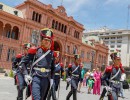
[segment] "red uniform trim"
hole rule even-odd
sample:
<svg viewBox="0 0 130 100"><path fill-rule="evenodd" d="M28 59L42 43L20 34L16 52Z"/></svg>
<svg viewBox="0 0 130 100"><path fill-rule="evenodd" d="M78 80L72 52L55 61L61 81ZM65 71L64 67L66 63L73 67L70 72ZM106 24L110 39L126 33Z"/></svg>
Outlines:
<svg viewBox="0 0 130 100"><path fill-rule="evenodd" d="M60 66L63 67L64 66L63 63L60 63Z"/></svg>
<svg viewBox="0 0 130 100"><path fill-rule="evenodd" d="M37 48L35 47L30 47L32 48L28 49L28 54L36 54L37 50Z"/></svg>
<svg viewBox="0 0 130 100"><path fill-rule="evenodd" d="M72 66L72 64L70 64L69 63L68 68L71 68Z"/></svg>
<svg viewBox="0 0 130 100"><path fill-rule="evenodd" d="M22 58L22 54L18 54L17 53L16 58Z"/></svg>

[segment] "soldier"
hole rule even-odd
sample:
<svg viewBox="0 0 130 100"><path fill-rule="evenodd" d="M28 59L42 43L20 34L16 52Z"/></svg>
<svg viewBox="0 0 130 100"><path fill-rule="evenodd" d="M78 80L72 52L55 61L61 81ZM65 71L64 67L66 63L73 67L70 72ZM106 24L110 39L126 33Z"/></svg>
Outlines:
<svg viewBox="0 0 130 100"><path fill-rule="evenodd" d="M121 74L124 73L124 69L122 68L120 55L119 52L115 52L110 55L110 56L113 62L113 65L111 66L106 67L104 74L102 77L102 79L104 82L106 88L104 88L100 98L100 100L103 100L104 97L106 92L107 92L108 98L108 100L118 100L118 93L120 92L121 82L120 84Z"/></svg>
<svg viewBox="0 0 130 100"><path fill-rule="evenodd" d="M31 46L31 44L30 43L26 43L21 46L23 46L24 54L17 54L16 57L15 57L13 62L12 63L12 68L14 75L15 79L15 83L17 86L18 93L17 100L23 100L23 91L26 85L24 80L24 76L22 71L20 67L19 68L19 63L20 63L22 58L25 56L26 56L27 52L27 51Z"/></svg>
<svg viewBox="0 0 130 100"><path fill-rule="evenodd" d="M53 100L57 100L56 96L56 92L54 91L58 91L58 87L60 86L60 78L61 78L63 73L64 73L63 67L63 63L58 62L60 61L60 60L59 56L60 58L59 53L60 55L59 51L56 51L54 52L55 56L54 54L55 58L55 70L54 83L50 91L49 92L47 100L50 100L51 98L51 94L53 99Z"/></svg>
<svg viewBox="0 0 130 100"><path fill-rule="evenodd" d="M66 98L66 100L70 100L71 95L73 94L73 100L77 100L77 90L79 81L81 77L81 73L80 64L81 62L80 55L77 55L77 53L74 57L74 64L72 64L72 65L68 70L68 76L67 80L71 82L69 82L71 85L71 89Z"/></svg>
<svg viewBox="0 0 130 100"><path fill-rule="evenodd" d="M53 47L54 47L53 35L53 31L51 29L47 28L43 29L41 29L40 38L41 36L41 45L40 47L36 49L35 47L30 48L28 51L28 55L23 59L22 60L21 66L25 74L25 80L27 84L31 84L32 81L32 99L35 100L46 100L47 95L49 90L53 83L54 75L54 71L55 67L54 62ZM31 67L32 76L28 74L27 70L26 70L27 68L25 67L26 65L29 61L34 61Z"/></svg>
<svg viewBox="0 0 130 100"><path fill-rule="evenodd" d="M66 84L67 82L66 86L66 90L67 90L70 84L70 78L67 78L68 77L69 77L71 73L71 69L72 65L71 62L66 69L66 76L67 80L66 78Z"/></svg>

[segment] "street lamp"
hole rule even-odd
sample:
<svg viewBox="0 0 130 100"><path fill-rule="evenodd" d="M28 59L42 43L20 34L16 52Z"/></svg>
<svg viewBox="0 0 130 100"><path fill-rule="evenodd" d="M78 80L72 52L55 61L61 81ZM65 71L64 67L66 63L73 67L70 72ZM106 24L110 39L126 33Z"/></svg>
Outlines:
<svg viewBox="0 0 130 100"><path fill-rule="evenodd" d="M92 50L91 53L92 57L91 64L91 69L93 69L93 65L95 52Z"/></svg>

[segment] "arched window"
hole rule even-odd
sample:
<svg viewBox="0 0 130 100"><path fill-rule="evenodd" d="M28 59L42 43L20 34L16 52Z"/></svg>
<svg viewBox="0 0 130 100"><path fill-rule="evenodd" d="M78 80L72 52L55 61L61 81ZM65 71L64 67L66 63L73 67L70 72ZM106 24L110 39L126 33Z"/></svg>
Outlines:
<svg viewBox="0 0 130 100"><path fill-rule="evenodd" d="M38 21L40 24L41 20L41 14L39 14L39 18Z"/></svg>
<svg viewBox="0 0 130 100"><path fill-rule="evenodd" d="M60 32L61 27L61 23L59 23L58 29Z"/></svg>
<svg viewBox="0 0 130 100"><path fill-rule="evenodd" d="M36 46L38 46L39 36L38 31L34 30L31 35L31 43L32 43Z"/></svg>
<svg viewBox="0 0 130 100"><path fill-rule="evenodd" d="M63 23L62 25L61 32L63 32L64 27Z"/></svg>
<svg viewBox="0 0 130 100"><path fill-rule="evenodd" d="M11 38L14 39L18 40L19 36L19 28L16 26L14 26L12 31Z"/></svg>
<svg viewBox="0 0 130 100"><path fill-rule="evenodd" d="M58 22L56 21L55 28L57 31L58 23Z"/></svg>
<svg viewBox="0 0 130 100"><path fill-rule="evenodd" d="M77 54L78 50L76 46L74 46L73 49L73 54Z"/></svg>
<svg viewBox="0 0 130 100"><path fill-rule="evenodd" d="M5 26L5 30L4 30L5 32L5 36L8 38L12 37L11 36L11 25L10 24L6 24Z"/></svg>
<svg viewBox="0 0 130 100"><path fill-rule="evenodd" d="M55 24L55 20L53 20L52 23L52 28L54 29Z"/></svg>
<svg viewBox="0 0 130 100"><path fill-rule="evenodd" d="M36 17L35 20L37 23L38 19L38 13L36 13Z"/></svg>
<svg viewBox="0 0 130 100"><path fill-rule="evenodd" d="M32 20L36 20L35 19L36 14L35 11L33 11Z"/></svg>
<svg viewBox="0 0 130 100"><path fill-rule="evenodd" d="M64 33L66 33L67 28L66 24L64 28Z"/></svg>

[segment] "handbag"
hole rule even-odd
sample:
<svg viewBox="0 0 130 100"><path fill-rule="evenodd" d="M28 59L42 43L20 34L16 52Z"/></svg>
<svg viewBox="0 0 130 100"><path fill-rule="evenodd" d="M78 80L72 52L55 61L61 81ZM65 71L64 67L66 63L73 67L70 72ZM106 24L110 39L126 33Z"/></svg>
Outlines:
<svg viewBox="0 0 130 100"><path fill-rule="evenodd" d="M122 83L123 85L123 89L129 89L129 85L127 81L125 79Z"/></svg>

